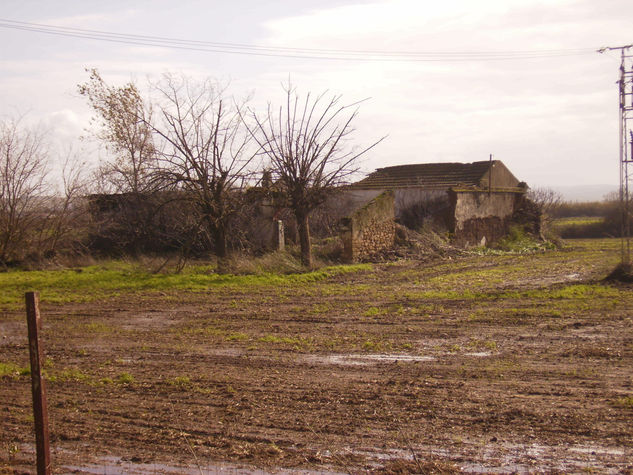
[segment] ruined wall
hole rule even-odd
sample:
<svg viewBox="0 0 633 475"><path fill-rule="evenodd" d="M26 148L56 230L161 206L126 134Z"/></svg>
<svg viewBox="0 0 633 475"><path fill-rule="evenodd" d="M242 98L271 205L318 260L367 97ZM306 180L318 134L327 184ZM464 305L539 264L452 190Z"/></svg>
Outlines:
<svg viewBox="0 0 633 475"><path fill-rule="evenodd" d="M333 193L325 202L325 208L329 210L336 209L336 213L341 213L341 217L348 217L355 211L373 199L382 194L386 190L378 189L365 190L349 189L349 188L337 193Z"/></svg>
<svg viewBox="0 0 633 475"><path fill-rule="evenodd" d="M373 199L341 222L341 238L343 242L344 252L343 257L348 262L358 262L386 249L393 247L395 238L394 203L394 192L386 191Z"/></svg>
<svg viewBox="0 0 633 475"><path fill-rule="evenodd" d="M450 200L446 189L432 189L428 190L412 188L395 190L395 216L397 222L413 230L432 229L438 232L447 232L451 223L452 209Z"/></svg>
<svg viewBox="0 0 633 475"><path fill-rule="evenodd" d="M452 229L454 243L465 247L483 245L499 240L507 234L510 222L522 193L504 192L495 192L491 193L480 191L452 190L449 192L454 208L453 222Z"/></svg>

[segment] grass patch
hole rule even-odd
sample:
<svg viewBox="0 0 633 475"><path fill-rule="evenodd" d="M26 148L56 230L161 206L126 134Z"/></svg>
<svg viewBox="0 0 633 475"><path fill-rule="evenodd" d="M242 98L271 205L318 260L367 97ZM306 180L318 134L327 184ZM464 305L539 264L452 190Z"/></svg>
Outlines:
<svg viewBox="0 0 633 475"><path fill-rule="evenodd" d="M196 292L205 292L216 287L273 286L289 286L321 281L337 275L370 270L371 266L367 264L331 266L310 272L285 274L273 273L264 273L244 275L216 274L211 266L192 266L177 274L157 274L146 271L133 264L119 261L112 261L106 264L71 270L11 271L0 273L0 286L3 290L0 300L0 306L7 307L22 305L25 291L39 290L43 302L52 303L83 302L93 301L126 293L176 290Z"/></svg>
<svg viewBox="0 0 633 475"><path fill-rule="evenodd" d="M633 409L633 396L626 396L628 397L623 397L616 400L616 405L627 408L632 409Z"/></svg>
<svg viewBox="0 0 633 475"><path fill-rule="evenodd" d="M115 332L115 328L112 327L104 323L100 322L93 322L91 323L82 324L78 326L81 331L92 334L109 334Z"/></svg>
<svg viewBox="0 0 633 475"><path fill-rule="evenodd" d="M380 315L386 313L384 309L380 309L376 307L373 306L369 308L364 312L363 316L368 317Z"/></svg>
<svg viewBox="0 0 633 475"><path fill-rule="evenodd" d="M20 376L30 375L30 367L21 367L13 363L9 362L0 362L0 378L8 377L12 378L16 378Z"/></svg>
<svg viewBox="0 0 633 475"><path fill-rule="evenodd" d="M363 351L371 353L387 352L392 350L392 346L391 342L382 340L372 339L374 338L369 338L362 342L360 347Z"/></svg>
<svg viewBox="0 0 633 475"><path fill-rule="evenodd" d="M247 334L240 332L236 332L228 335L225 339L228 341L245 341L249 339L249 337Z"/></svg>
<svg viewBox="0 0 633 475"><path fill-rule="evenodd" d="M177 377L170 379L166 380L167 385L183 388L189 387L191 384L191 379L187 376L177 376Z"/></svg>
<svg viewBox="0 0 633 475"><path fill-rule="evenodd" d="M498 346L496 341L492 340L482 340L475 338L471 338L467 345L468 348L472 350L485 350L489 351L494 352L498 351Z"/></svg>
<svg viewBox="0 0 633 475"><path fill-rule="evenodd" d="M123 372L118 375L117 380L116 378L117 383L125 385L134 383L134 378L131 374L127 372Z"/></svg>
<svg viewBox="0 0 633 475"><path fill-rule="evenodd" d="M461 291L453 290L430 290L405 294L406 299L417 300L446 300L453 301L472 300L483 301L508 300L523 300L527 299L542 300L551 300L590 301L594 299L615 299L623 295L623 291L617 288L599 284L570 284L562 287L536 289L524 291L506 291L498 292L474 291L467 288ZM551 313L551 317L560 317L560 311ZM465 281L464 286L469 285Z"/></svg>
<svg viewBox="0 0 633 475"><path fill-rule="evenodd" d="M225 335L225 331L221 329L217 328L213 326L190 326L188 327L178 328L170 330L174 333L184 336L197 336L195 335L208 336L222 337Z"/></svg>
<svg viewBox="0 0 633 475"><path fill-rule="evenodd" d="M53 382L90 382L90 376L85 373L77 368L69 368L61 371L55 374L51 374L47 379L48 381Z"/></svg>
<svg viewBox="0 0 633 475"><path fill-rule="evenodd" d="M257 342L279 345L290 346L296 350L305 350L311 348L313 345L312 339L308 338L300 337L282 337L274 335L266 335L259 338Z"/></svg>

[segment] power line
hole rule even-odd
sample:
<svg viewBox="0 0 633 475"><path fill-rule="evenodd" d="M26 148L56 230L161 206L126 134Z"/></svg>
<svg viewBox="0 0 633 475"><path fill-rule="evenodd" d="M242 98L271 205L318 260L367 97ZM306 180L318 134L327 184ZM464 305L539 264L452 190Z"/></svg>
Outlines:
<svg viewBox="0 0 633 475"><path fill-rule="evenodd" d="M438 62L515 60L534 59L581 55L593 53L596 48L492 51L401 51L334 49L282 47L202 41L155 36L118 33L105 31L40 24L4 19L0 19L0 27L10 29L68 37L133 45L216 53L271 57L329 60L382 62Z"/></svg>

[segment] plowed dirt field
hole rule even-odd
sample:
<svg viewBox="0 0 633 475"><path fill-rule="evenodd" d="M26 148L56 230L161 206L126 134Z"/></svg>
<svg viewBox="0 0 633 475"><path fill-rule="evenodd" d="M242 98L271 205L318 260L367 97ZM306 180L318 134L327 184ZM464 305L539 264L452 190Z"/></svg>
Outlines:
<svg viewBox="0 0 633 475"><path fill-rule="evenodd" d="M633 293L629 285L602 281L619 259L617 240L571 241L566 249L526 255L473 255L454 258L412 259L360 267L353 272L325 274L313 279L214 285L202 290L136 289L53 304L42 290L43 342L46 356L53 473L257 473L283 470L287 473L342 472L346 473L581 472L633 473ZM34 473L32 414L25 316L19 305L5 305L0 317L0 473Z"/></svg>

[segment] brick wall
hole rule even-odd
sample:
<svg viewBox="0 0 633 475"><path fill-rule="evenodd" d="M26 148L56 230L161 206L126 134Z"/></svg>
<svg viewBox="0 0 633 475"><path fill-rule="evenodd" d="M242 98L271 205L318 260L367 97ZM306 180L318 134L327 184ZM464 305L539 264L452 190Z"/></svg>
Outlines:
<svg viewBox="0 0 633 475"><path fill-rule="evenodd" d="M395 240L394 199L394 191L385 191L346 218L342 220L341 238L344 246L344 259L349 262L358 262L386 249L392 248Z"/></svg>

